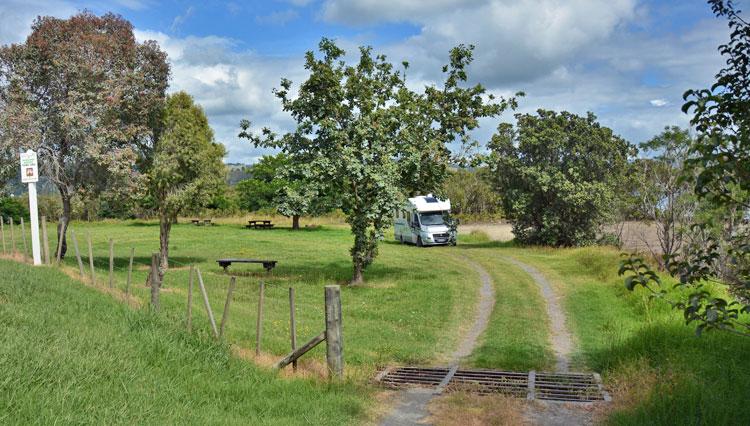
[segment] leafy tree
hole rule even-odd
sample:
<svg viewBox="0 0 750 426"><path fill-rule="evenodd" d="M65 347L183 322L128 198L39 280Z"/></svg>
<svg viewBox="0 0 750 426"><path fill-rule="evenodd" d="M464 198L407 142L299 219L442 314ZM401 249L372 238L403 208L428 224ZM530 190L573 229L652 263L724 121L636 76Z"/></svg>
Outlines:
<svg viewBox="0 0 750 426"><path fill-rule="evenodd" d="M286 183L277 176L279 169L288 161L283 153L275 156L264 156L255 164L246 168L249 177L239 182L236 188L239 194L240 208L250 211L255 211L263 209L276 208L276 204L275 200L279 191Z"/></svg>
<svg viewBox="0 0 750 426"><path fill-rule="evenodd" d="M191 96L184 92L178 92L167 98L160 127L159 136L154 146L153 163L148 173L150 194L154 201L160 222L160 250L162 271L168 269L169 239L172 225L181 211L202 207L210 203L226 184L226 168L222 161L226 151L222 145L214 142L214 135L202 108L195 104Z"/></svg>
<svg viewBox="0 0 750 426"><path fill-rule="evenodd" d="M716 17L726 17L731 31L729 43L719 46L719 51L726 59L726 67L718 72L715 83L708 89L686 91L683 112L692 113L691 123L698 132L698 138L691 146L688 166L693 170L686 178L693 184L695 194L705 203L712 205L714 211L723 214L721 227L732 228L723 243L708 232L709 224L700 223L693 226L694 234L703 235L670 262L669 274L679 279L678 286L694 290L685 300L672 300L665 290L659 288L661 280L643 259L633 254L621 263L620 274L627 275L625 283L630 291L641 285L657 296L668 300L674 307L683 311L686 323L697 323L696 333L700 334L704 330L725 330L750 337L750 324L742 314L750 312L750 229L747 222L750 217L750 93L748 89L750 78L750 25L742 17L731 1L708 0ZM728 285L736 300L716 296L703 287L708 281ZM722 245L728 261L723 263L729 271L721 271ZM745 222L738 227L737 218L742 218Z"/></svg>
<svg viewBox="0 0 750 426"><path fill-rule="evenodd" d="M592 113L582 117L569 113L538 110L536 114L516 114L517 126L506 123L500 125L490 144L491 153L488 159L503 206L506 216L513 224L514 235L521 243L557 246L574 246L593 243L598 229L610 216L616 195L615 190L619 179L624 173L632 147L608 128L601 126Z"/></svg>
<svg viewBox="0 0 750 426"><path fill-rule="evenodd" d="M458 216L468 216L485 219L496 217L499 213L500 199L490 182L491 178L489 171L485 168L475 169L476 170L458 169L450 172L448 177L445 181L440 194L451 201L451 213Z"/></svg>
<svg viewBox="0 0 750 426"><path fill-rule="evenodd" d="M688 131L673 126L667 128L659 135L639 146L644 152L653 154L652 158L641 159L636 163L639 169L636 173L638 178L638 208L643 218L655 225L659 248L648 246L652 254L658 259L657 253L664 254L659 266L663 269L668 267L668 260L678 253L681 248L686 232L698 206L692 194L690 183L683 178L692 140Z"/></svg>
<svg viewBox="0 0 750 426"><path fill-rule="evenodd" d="M129 194L142 183L136 165L151 143L151 128L164 99L169 71L165 55L153 41L136 43L131 24L120 16L109 14L100 17L88 12L83 12L66 19L41 17L34 22L31 34L23 44L16 44L0 48L0 134L0 151L31 148L38 151L42 175L46 176L57 186L62 202L61 226L58 231L64 240L67 226L71 216L71 200L78 191L84 189ZM68 245L63 242L63 254Z"/></svg>
<svg viewBox="0 0 750 426"><path fill-rule="evenodd" d="M249 131L250 122L242 122L243 136L251 138L256 145L279 148L291 158L294 175L301 177L307 191L336 194L354 236L354 244L351 250L353 265L352 283L362 283L364 270L376 258L378 242L391 221L392 212L407 193L440 188L446 176L450 159L446 145L458 138L468 147L474 143L468 133L478 125L478 118L495 116L508 107L515 105L515 99L495 101L480 84L466 88L461 87L467 80L466 68L472 59L472 47L458 46L450 51L450 64L444 67L445 81L441 88L428 86L422 94L411 90L406 85L404 73L395 69L382 54L374 56L370 47L361 47L357 65L347 65L343 58L345 52L332 41L324 38L319 44L320 57L309 51L305 57L305 68L310 72L307 80L301 84L296 97L292 93L292 81L282 78L281 87L275 93L281 99L284 110L290 113L297 123L296 131L279 138L268 129L263 129L263 136L254 136Z"/></svg>
<svg viewBox="0 0 750 426"><path fill-rule="evenodd" d="M21 218L25 216L28 220L29 212L25 205L19 199L11 197L0 197L0 220L6 221L12 217L15 223L19 223Z"/></svg>

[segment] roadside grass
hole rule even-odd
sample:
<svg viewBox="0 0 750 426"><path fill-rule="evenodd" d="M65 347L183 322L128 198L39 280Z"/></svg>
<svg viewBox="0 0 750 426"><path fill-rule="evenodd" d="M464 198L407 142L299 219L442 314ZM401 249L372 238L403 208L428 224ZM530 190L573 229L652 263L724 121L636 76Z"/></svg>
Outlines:
<svg viewBox="0 0 750 426"><path fill-rule="evenodd" d="M279 379L277 375L231 356L228 346L177 329L168 317L152 315L145 309L135 310L93 289L85 287L53 268L36 268L0 259L0 323L2 327L0 340L0 424L256 424L261 425L350 424L364 420L371 391L350 381L334 384L308 379Z"/></svg>
<svg viewBox="0 0 750 426"><path fill-rule="evenodd" d="M651 300L647 291L628 292L624 287L621 277L617 277L618 252L611 248L588 247L575 249L515 249L509 254L536 267L547 275L563 296L570 329L576 335L580 350L575 361L603 374L604 381L614 392L614 403L610 410L602 415L602 422L621 425L666 424L742 424L750 417L750 405L746 404L750 391L750 339L726 333L712 332L696 337L693 326L686 326L680 312L673 310L665 301ZM664 276L663 286L674 300L690 291L672 289L674 281ZM706 286L713 293L721 293L722 289Z"/></svg>
<svg viewBox="0 0 750 426"><path fill-rule="evenodd" d="M217 323L222 315L230 277L214 261L224 257L242 257L279 260L277 266L269 275L258 265L232 265L228 271L238 277L225 334L227 341L250 353L254 353L260 280L266 283L262 347L264 355L279 358L290 351L288 287L295 287L298 344L302 344L324 329L323 285L346 284L351 274L349 251L352 239L349 229L338 226L327 226L296 231L285 228L266 230L249 230L231 223L214 226L197 226L187 223L174 225L170 242L170 267L165 276L161 298L163 313L176 328L184 326L190 265L200 268ZM377 367L388 364L422 364L441 363L456 345L460 329L471 321L480 282L476 273L442 248L420 250L391 242L390 238L380 244L380 253L374 264L366 271L366 284L361 286L342 286L345 363L349 375L370 377ZM148 290L144 285L148 272L151 253L158 251L158 223L145 221L74 223L70 227L76 232L85 270L83 281L89 281L86 236L91 234L98 288L108 286L108 238L115 242L115 287L124 291L130 248L135 247L135 264L131 292L145 304L148 300ZM210 327L196 281L193 299L194 329L201 338L210 339ZM68 241L69 249L64 264L69 274L79 275L72 242ZM305 357L324 360L324 349L322 344ZM55 246L56 238L50 234L50 248Z"/></svg>

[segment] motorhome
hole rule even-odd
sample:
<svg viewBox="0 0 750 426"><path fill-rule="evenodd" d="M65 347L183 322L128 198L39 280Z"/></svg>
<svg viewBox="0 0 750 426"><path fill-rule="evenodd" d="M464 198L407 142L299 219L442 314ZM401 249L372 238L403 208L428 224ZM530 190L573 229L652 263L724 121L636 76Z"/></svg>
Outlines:
<svg viewBox="0 0 750 426"><path fill-rule="evenodd" d="M428 195L409 198L402 208L395 212L394 225L395 239L402 243L414 244L418 246L435 245L455 245L457 240L456 229L450 225L450 200L440 200L429 193Z"/></svg>

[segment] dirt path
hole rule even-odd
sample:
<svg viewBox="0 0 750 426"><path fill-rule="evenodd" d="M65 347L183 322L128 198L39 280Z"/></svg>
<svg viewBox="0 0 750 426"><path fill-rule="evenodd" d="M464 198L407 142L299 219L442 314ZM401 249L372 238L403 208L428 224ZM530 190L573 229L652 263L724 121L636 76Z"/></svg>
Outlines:
<svg viewBox="0 0 750 426"><path fill-rule="evenodd" d="M569 371L570 359L574 347L571 335L566 326L566 318L560 302L559 298L548 281L538 270L531 266L509 257L504 257L503 259L518 267L531 276L539 287L545 302L550 325L550 342L555 355L556 362L555 369L558 372L565 372Z"/></svg>
<svg viewBox="0 0 750 426"><path fill-rule="evenodd" d="M566 317L562 308L559 297L555 292L548 280L534 267L509 257L504 257L503 259L518 267L531 276L539 287L545 302L550 323L550 342L555 355L557 372L568 372L570 364L570 358L574 348L572 337L566 325ZM528 403L525 408L523 413L525 421L530 424L548 426L583 425L593 425L593 404L587 403L569 403L553 402L536 400Z"/></svg>
<svg viewBox="0 0 750 426"><path fill-rule="evenodd" d="M475 262L467 258L462 259L468 264L479 274L482 283L477 311L472 326L463 338L455 351L451 354L450 361L451 366L458 364L462 359L470 355L475 348L479 337L488 326L495 300L495 293L492 279L485 269ZM380 421L380 426L393 426L422 425L426 424L426 419L430 414L427 407L429 403L435 396L432 389L413 388L399 392L395 405L392 411Z"/></svg>

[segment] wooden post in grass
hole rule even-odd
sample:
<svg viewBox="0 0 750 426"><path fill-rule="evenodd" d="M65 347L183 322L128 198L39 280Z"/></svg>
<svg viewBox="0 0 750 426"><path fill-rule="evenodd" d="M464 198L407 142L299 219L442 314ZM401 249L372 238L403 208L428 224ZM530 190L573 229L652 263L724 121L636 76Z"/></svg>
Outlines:
<svg viewBox="0 0 750 426"><path fill-rule="evenodd" d="M290 327L291 347L293 353L297 348L296 324L295 313L295 292L293 287L290 287L289 290L290 317ZM297 360L295 359L292 364L293 366L293 370L296 371L297 369Z"/></svg>
<svg viewBox="0 0 750 426"><path fill-rule="evenodd" d="M159 273L160 253L152 253L151 270L151 302L150 300L151 307L154 311L158 312L160 308L159 292L160 290Z"/></svg>
<svg viewBox="0 0 750 426"><path fill-rule="evenodd" d="M93 252L92 241L90 233L87 233L88 248L89 266L90 264L91 281L92 285L96 285L95 271L94 266Z"/></svg>
<svg viewBox="0 0 750 426"><path fill-rule="evenodd" d="M3 254L6 254L6 244L4 228L4 219L1 215L0 218L0 235L2 239L2 246Z"/></svg>
<svg viewBox="0 0 750 426"><path fill-rule="evenodd" d="M207 313L209 318L210 323L214 335L218 340L218 333L215 321L206 290L202 278L199 268L195 268L198 280L199 286Z"/></svg>
<svg viewBox="0 0 750 426"><path fill-rule="evenodd" d="M113 278L114 263L113 252L113 240L111 237L109 240L109 285L110 289L114 289Z"/></svg>
<svg viewBox="0 0 750 426"><path fill-rule="evenodd" d="M21 233L21 237L23 245L23 257L26 258L28 254L28 248L26 238L26 236L24 219L22 216L20 219Z"/></svg>
<svg viewBox="0 0 750 426"><path fill-rule="evenodd" d="M63 239L62 230L65 229L65 222L64 220L60 222L59 226L58 241L56 255L56 263L59 264L61 260L62 250L62 245Z"/></svg>
<svg viewBox="0 0 750 426"><path fill-rule="evenodd" d="M259 287L259 291L258 308L256 326L256 356L260 354L261 350L262 330L263 315L264 295L264 290L265 286L263 281L261 281Z"/></svg>
<svg viewBox="0 0 750 426"><path fill-rule="evenodd" d="M194 271L194 267L195 266L191 265L189 275L189 279L187 301L186 326L188 332L192 332L192 302L193 288L194 280L193 282Z"/></svg>
<svg viewBox="0 0 750 426"><path fill-rule="evenodd" d="M129 291L131 282L132 275L132 271L134 256L134 248L131 248L131 250L129 262L128 273L125 292L126 294L126 299L129 295Z"/></svg>
<svg viewBox="0 0 750 426"><path fill-rule="evenodd" d="M41 219L42 227L41 225L42 231L42 238L43 250L44 260L45 264L50 264L50 260L49 245L47 230L47 223L46 216L42 216Z"/></svg>
<svg viewBox="0 0 750 426"><path fill-rule="evenodd" d="M11 238L11 242L12 254L15 254L17 250L16 249L15 239L13 219L12 217L9 217L10 232Z"/></svg>
<svg viewBox="0 0 750 426"><path fill-rule="evenodd" d="M295 361L300 357L326 339L326 335L325 331L319 334L296 350L291 353L286 357L278 362L275 366L278 369L280 369Z"/></svg>
<svg viewBox="0 0 750 426"><path fill-rule="evenodd" d="M329 285L325 287L325 318L326 326L325 333L327 350L326 353L327 363L330 377L336 379L341 379L343 376L343 352L342 329L342 317L340 293L340 286L336 285Z"/></svg>
<svg viewBox="0 0 750 426"><path fill-rule="evenodd" d="M224 332L229 315L229 310L233 292L236 284L236 278L237 277L233 276L230 278L230 282L226 299L219 332L219 338L223 337Z"/></svg>
<svg viewBox="0 0 750 426"><path fill-rule="evenodd" d="M78 266L79 268L79 272L82 279L84 278L84 269L81 256L80 255L79 246L77 240L77 238L74 231L71 228L71 237L73 241L74 249Z"/></svg>

